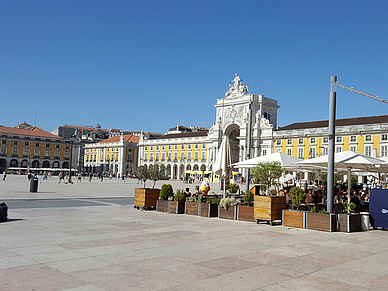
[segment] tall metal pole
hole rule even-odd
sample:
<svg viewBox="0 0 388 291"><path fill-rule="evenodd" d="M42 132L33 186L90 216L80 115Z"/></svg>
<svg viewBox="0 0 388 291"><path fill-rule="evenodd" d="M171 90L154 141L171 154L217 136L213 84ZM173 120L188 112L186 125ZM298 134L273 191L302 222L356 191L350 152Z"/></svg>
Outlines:
<svg viewBox="0 0 388 291"><path fill-rule="evenodd" d="M252 102L251 100L249 104L248 123L248 127L247 146L247 160L250 159L251 145L252 126ZM244 190L248 191L249 190L250 178L249 179L250 174L250 170L249 167L247 171L246 184L246 189Z"/></svg>
<svg viewBox="0 0 388 291"><path fill-rule="evenodd" d="M330 94L329 113L329 132L328 163L327 186L327 211L332 214L333 211L334 187L334 161L335 139L335 130L336 108L336 90L337 76L330 76L331 88Z"/></svg>

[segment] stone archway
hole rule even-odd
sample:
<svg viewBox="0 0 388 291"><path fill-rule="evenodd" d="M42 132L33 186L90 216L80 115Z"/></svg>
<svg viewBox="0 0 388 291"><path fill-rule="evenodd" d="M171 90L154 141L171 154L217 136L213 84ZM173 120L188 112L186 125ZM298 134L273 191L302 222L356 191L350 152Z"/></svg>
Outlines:
<svg viewBox="0 0 388 291"><path fill-rule="evenodd" d="M50 168L50 164L49 161L44 161L43 164L43 166L41 167L46 168Z"/></svg>
<svg viewBox="0 0 388 291"><path fill-rule="evenodd" d="M196 163L193 167L193 171L198 171L199 169L198 165Z"/></svg>
<svg viewBox="0 0 388 291"><path fill-rule="evenodd" d="M239 147L240 143L238 137L240 137L240 127L236 124L231 124L226 128L225 133L229 138L230 147L231 151L232 164L235 163L239 162L240 159L244 161L245 157L240 157Z"/></svg>
<svg viewBox="0 0 388 291"><path fill-rule="evenodd" d="M173 179L177 179L178 171L178 166L175 164L174 163L173 169L173 173L172 177Z"/></svg>
<svg viewBox="0 0 388 291"><path fill-rule="evenodd" d="M186 167L186 171L190 171L191 169L191 165L189 163Z"/></svg>
<svg viewBox="0 0 388 291"><path fill-rule="evenodd" d="M17 167L18 165L18 161L16 159L12 159L10 162L10 167Z"/></svg>
<svg viewBox="0 0 388 291"><path fill-rule="evenodd" d="M34 160L32 163L32 168L39 168L40 166L40 164L38 160Z"/></svg>
<svg viewBox="0 0 388 291"><path fill-rule="evenodd" d="M0 170L2 171L6 169L6 160L2 158L1 160L0 158Z"/></svg>

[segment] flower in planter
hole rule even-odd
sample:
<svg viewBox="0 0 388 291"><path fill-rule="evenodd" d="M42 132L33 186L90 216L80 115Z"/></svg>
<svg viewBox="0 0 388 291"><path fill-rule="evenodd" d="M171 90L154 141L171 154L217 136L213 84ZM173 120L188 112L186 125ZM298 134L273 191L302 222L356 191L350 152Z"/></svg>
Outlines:
<svg viewBox="0 0 388 291"><path fill-rule="evenodd" d="M230 206L236 206L241 204L241 201L233 197L227 197L220 200L220 205L221 207L226 209L227 211Z"/></svg>

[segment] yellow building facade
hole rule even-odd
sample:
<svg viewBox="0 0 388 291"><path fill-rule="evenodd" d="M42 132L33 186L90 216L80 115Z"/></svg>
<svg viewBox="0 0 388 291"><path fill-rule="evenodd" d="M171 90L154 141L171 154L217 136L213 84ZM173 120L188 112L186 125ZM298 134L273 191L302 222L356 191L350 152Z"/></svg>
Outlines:
<svg viewBox="0 0 388 291"><path fill-rule="evenodd" d="M34 171L60 169L69 169L71 156L72 144L65 140L57 136L43 130L39 128L25 125L23 128L0 127L0 171L7 170L13 171L17 170L22 171L32 170Z"/></svg>

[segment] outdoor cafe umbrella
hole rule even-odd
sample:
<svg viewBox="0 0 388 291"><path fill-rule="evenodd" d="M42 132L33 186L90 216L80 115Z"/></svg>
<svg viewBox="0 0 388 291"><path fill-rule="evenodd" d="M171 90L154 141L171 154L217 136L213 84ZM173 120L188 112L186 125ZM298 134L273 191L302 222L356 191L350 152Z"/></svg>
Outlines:
<svg viewBox="0 0 388 291"><path fill-rule="evenodd" d="M383 160L364 155L351 151L347 151L343 152L335 153L334 158L334 169L347 169L348 179L348 200L350 196L351 180L351 170L353 169L370 172L381 172L380 166L383 164ZM303 165L307 165L326 166L327 168L328 162L328 155L301 161L296 164Z"/></svg>
<svg viewBox="0 0 388 291"><path fill-rule="evenodd" d="M287 168L291 168L298 165L294 164L302 160L296 157L282 153L276 152L278 153L274 153L267 155L261 156L246 160L233 164L234 167L239 168L251 168L256 167L258 163L267 162L271 162L275 161L279 162L281 166Z"/></svg>
<svg viewBox="0 0 388 291"><path fill-rule="evenodd" d="M223 186L224 195L225 197L225 181L228 177L230 173L231 157L231 153L230 149L229 138L228 136L224 136L218 151L215 162L214 167L214 173L220 176L220 178L224 179L224 188Z"/></svg>

